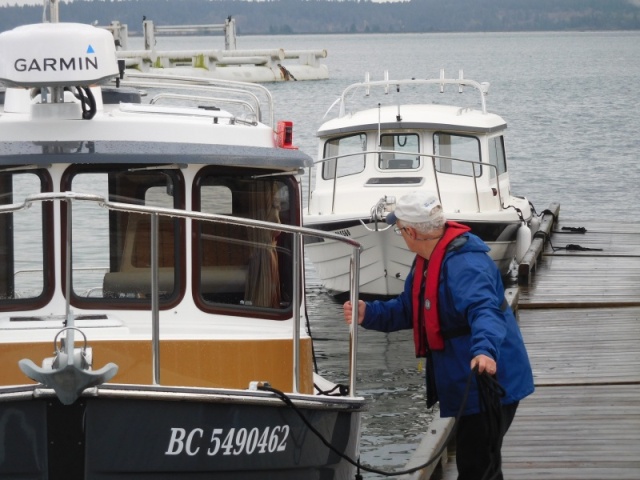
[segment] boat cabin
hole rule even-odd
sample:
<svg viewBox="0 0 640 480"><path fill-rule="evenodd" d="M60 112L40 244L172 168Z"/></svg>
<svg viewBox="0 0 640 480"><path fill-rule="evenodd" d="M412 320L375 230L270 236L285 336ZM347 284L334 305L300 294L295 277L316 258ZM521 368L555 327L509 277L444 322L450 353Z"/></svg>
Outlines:
<svg viewBox="0 0 640 480"><path fill-rule="evenodd" d="M95 360L107 359L119 365L118 382L141 384L150 382L153 363L150 341L156 321L163 350L162 379L169 384L243 388L258 379L301 392L313 393L311 343L308 337L293 345L303 305L300 226L301 216L300 170L312 164L309 156L291 147L290 123L274 124L271 96L262 85L191 79L168 84L150 74L121 78L110 33L86 25L46 24L18 28L0 35L0 80L7 86L0 115L0 329L11 332L0 345L0 359L15 367L1 379L6 386L28 380L16 365L22 358L50 358L52 334L70 326L70 316L91 342ZM40 44L49 44L52 52L39 53ZM54 65L45 58L61 58ZM293 351L299 347L300 365ZM41 43L24 39L45 38Z"/></svg>
<svg viewBox="0 0 640 480"><path fill-rule="evenodd" d="M423 106L405 105L400 109L396 106L387 106L359 112L329 121L317 132L320 142L318 153L319 163L312 199L317 204L311 209L337 213L332 203L342 202L340 211L346 215L351 211L361 210L360 202L348 202L342 197L357 188L362 195L361 200L373 204L390 188L401 190L428 189L440 194L444 209L453 212L476 212L499 209L506 204L509 193L509 184L504 137L506 123L498 115L469 110L463 111L457 107L434 105ZM334 185L336 198L332 202Z"/></svg>

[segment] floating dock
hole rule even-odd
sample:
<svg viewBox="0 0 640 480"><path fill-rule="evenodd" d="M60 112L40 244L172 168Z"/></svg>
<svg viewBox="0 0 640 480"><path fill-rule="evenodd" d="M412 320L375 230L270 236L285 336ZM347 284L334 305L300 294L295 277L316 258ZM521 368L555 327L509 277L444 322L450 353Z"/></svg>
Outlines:
<svg viewBox="0 0 640 480"><path fill-rule="evenodd" d="M328 67L320 61L328 56L326 49L308 50L286 50L282 48L243 50L236 49L236 36L235 19L228 17L223 24L199 25L174 25L156 26L153 21L144 19L142 27L144 42L144 49L131 51L128 47L129 30L127 25L114 20L109 26L101 27L111 31L118 48L117 55L124 63L126 69L142 72L172 76L186 76L260 83L284 81L320 80L329 79ZM224 34L224 49L206 48L187 50L161 50L156 48L156 36L165 35L202 35L220 31Z"/></svg>
<svg viewBox="0 0 640 480"><path fill-rule="evenodd" d="M519 272L517 291L509 290L511 296L517 298L519 322L533 367L536 392L521 403L517 415L506 437L502 452L504 478L510 480L640 480L640 224L565 221L558 218L559 206L554 205L555 215L545 216L548 233L537 235L539 252L533 250ZM438 419L432 424L407 468L421 465L442 445L453 424L452 419ZM455 452L452 447L444 453L437 465L405 477L413 479L456 480Z"/></svg>

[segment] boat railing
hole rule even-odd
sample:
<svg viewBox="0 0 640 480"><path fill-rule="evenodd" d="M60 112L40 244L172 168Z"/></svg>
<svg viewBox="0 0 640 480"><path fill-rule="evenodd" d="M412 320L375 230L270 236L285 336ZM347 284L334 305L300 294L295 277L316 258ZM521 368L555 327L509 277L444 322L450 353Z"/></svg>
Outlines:
<svg viewBox="0 0 640 480"><path fill-rule="evenodd" d="M365 92L365 96L369 96L372 88L382 88L387 95L392 87L399 93L401 86L410 86L414 87L427 86L439 86L439 93L444 93L445 86L456 86L459 93L462 93L465 87L470 87L476 90L480 95L479 99L482 113L487 115L486 100L486 96L489 90L489 82L483 82L481 83L473 80L464 78L463 71L459 70L459 78L446 78L443 68L440 72L440 78L432 79L403 79L397 80L389 79L387 70L384 72L385 80L371 81L367 72L364 82L355 83L345 88L340 98L340 107L339 116L341 117L347 114L347 98L357 90L362 88Z"/></svg>
<svg viewBox="0 0 640 480"><path fill-rule="evenodd" d="M187 66L208 71L214 71L220 67L237 66L251 66L266 67L274 71L287 70L280 64L285 60L298 60L298 64L314 68L320 65L319 59L327 57L327 49L303 50L285 50L281 48L269 49L237 49L235 20L229 16L223 24L197 25L167 25L157 26L150 20L144 20L142 25L144 41L144 49L128 50L128 26L113 20L110 25L100 27L111 32L118 48L117 57L124 61L126 67L144 72L152 68L168 69L177 66ZM156 35L206 34L222 30L225 39L224 48L199 48L187 50L170 50L157 48Z"/></svg>
<svg viewBox="0 0 640 480"><path fill-rule="evenodd" d="M353 318L357 318L361 245L357 241L340 235L303 227L246 218L167 208L145 206L111 201L99 195L70 192L44 193L27 196L22 202L0 206L0 215L26 210L34 204L50 201L66 202L66 239L65 292L71 292L72 260L71 246L72 242L72 202L89 202L111 211L150 215L150 252L152 372L153 383L157 385L161 384L160 373L160 317L159 264L159 217L163 216L207 222L228 224L290 233L293 237L292 247L293 291L292 307L293 317L293 356L292 389L293 393L300 393L300 338L303 283L304 271L302 247L304 236L319 237L343 243L351 248L350 295L353 307ZM357 322L352 322L350 328L349 351L349 396L355 396L356 388L357 354ZM66 355L74 352L74 317L71 312L70 295L66 295L66 339L64 346Z"/></svg>
<svg viewBox="0 0 640 480"><path fill-rule="evenodd" d="M447 208L447 199L442 195L439 176L452 175L473 179L476 208L477 213L482 212L481 207L478 179L484 175L483 168L487 168L494 173L489 173L490 177L496 179L494 188L500 210L505 208L498 178L498 171L496 166L491 164L442 155L430 154L426 153L376 149L323 158L315 161L313 166L308 169L308 201L307 210L310 215L313 182L312 173L319 170L316 166L335 160L335 166L332 177L331 204L331 214L335 214L336 197L338 174L338 162L347 158L363 156L370 159L373 154L377 159L380 154L394 154L422 158L430 158L431 172L435 181L435 189L443 208ZM436 164L437 160L446 160L454 162L459 162L464 165L469 165L470 175L463 173L443 171L438 168Z"/></svg>
<svg viewBox="0 0 640 480"><path fill-rule="evenodd" d="M161 35L192 34L204 34L214 32L223 32L225 40L225 50L236 50L236 31L235 20L230 15L223 24L185 25L155 25L152 20L143 20L143 32L145 49L149 50L155 48L156 42L155 35Z"/></svg>
<svg viewBox="0 0 640 480"><path fill-rule="evenodd" d="M207 34L214 32L221 32L224 34L225 46L225 50L236 50L236 32L235 19L229 17L221 24L177 25L157 25L151 20L144 19L142 23L142 31L144 39L144 46L145 50L150 50L155 49L157 35ZM99 27L111 32L116 42L116 46L126 50L128 46L128 40L129 32L128 25L115 20L108 25Z"/></svg>
<svg viewBox="0 0 640 480"><path fill-rule="evenodd" d="M275 128L274 117L274 103L270 91L265 87L259 84L229 80L183 76L170 76L148 73L127 72L123 80L119 80L120 85L135 88L171 90L174 97L179 96L181 100L202 101L207 100L216 103L216 106L225 105L240 105L246 108L256 117L258 122L265 122L270 128ZM155 103L167 95L163 93L153 97L151 102ZM263 121L263 115L267 117Z"/></svg>

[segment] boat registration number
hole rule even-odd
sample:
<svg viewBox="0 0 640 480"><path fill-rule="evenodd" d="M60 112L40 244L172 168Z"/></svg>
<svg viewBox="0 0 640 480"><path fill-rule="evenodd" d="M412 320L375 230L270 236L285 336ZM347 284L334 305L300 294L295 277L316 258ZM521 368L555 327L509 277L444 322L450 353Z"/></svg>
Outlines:
<svg viewBox="0 0 640 480"><path fill-rule="evenodd" d="M285 451L290 430L289 425L259 428L231 428L226 430L222 428L212 428L210 436L201 428L194 428L190 430L178 427L172 427L167 450L164 454L173 456L182 455L190 456L203 455L211 456L222 455L250 455L280 452Z"/></svg>

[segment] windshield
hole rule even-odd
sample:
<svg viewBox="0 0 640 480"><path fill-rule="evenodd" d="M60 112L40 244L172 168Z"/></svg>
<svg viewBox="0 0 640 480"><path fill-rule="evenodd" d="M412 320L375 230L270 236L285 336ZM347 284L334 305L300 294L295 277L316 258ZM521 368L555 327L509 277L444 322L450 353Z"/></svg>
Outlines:
<svg viewBox="0 0 640 480"><path fill-rule="evenodd" d="M96 201L71 200L69 208L66 202L34 202L32 208L0 215L0 251L2 262L0 277L1 309L11 309L16 302L42 304L52 297L56 279L66 279L66 241L71 244L71 304L83 308L149 309L151 300L152 234L152 215L142 212L127 211L128 205L182 210L191 201L194 211L278 223L300 225L296 180L288 177L255 177L255 171L205 166L195 178L192 198L187 198L184 175L179 167L156 165L76 165L68 168L62 176L61 190L100 196L118 204L118 209L108 209ZM183 300L190 286L194 290L188 294L202 310L281 318L285 318L291 306L293 282L292 236L276 229L249 227L225 222L186 219L167 215L157 215L157 259L160 308L167 309ZM19 203L28 196L52 190L47 170L1 173L2 190L1 205ZM58 276L54 275L54 244L60 248L62 271ZM60 216L61 229L53 229L54 219ZM65 280L60 280L63 292L66 288ZM70 239L66 227L70 222Z"/></svg>

